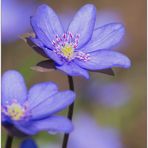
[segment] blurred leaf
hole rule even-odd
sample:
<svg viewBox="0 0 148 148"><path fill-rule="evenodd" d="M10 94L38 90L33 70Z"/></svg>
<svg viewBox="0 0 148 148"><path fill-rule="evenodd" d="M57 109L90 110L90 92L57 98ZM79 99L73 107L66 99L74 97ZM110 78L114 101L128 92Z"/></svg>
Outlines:
<svg viewBox="0 0 148 148"><path fill-rule="evenodd" d="M39 62L36 66L32 66L31 69L39 72L50 72L56 70L56 68L53 61L51 60L47 60Z"/></svg>
<svg viewBox="0 0 148 148"><path fill-rule="evenodd" d="M115 75L114 71L110 68L106 69L100 70L91 71L93 72L97 72L109 75L114 76L115 76Z"/></svg>
<svg viewBox="0 0 148 148"><path fill-rule="evenodd" d="M39 47L31 41L29 37L31 37L35 38L35 34L33 33L27 33L21 36L22 41L23 40L33 49L38 53L47 58L49 58L44 52L42 49L42 48Z"/></svg>

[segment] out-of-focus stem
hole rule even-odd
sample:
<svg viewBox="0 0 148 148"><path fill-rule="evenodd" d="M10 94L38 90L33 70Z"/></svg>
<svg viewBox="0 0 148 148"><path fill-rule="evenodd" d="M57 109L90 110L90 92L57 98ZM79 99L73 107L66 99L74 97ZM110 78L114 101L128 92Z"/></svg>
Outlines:
<svg viewBox="0 0 148 148"><path fill-rule="evenodd" d="M13 136L7 135L6 143L5 148L11 148L12 146Z"/></svg>

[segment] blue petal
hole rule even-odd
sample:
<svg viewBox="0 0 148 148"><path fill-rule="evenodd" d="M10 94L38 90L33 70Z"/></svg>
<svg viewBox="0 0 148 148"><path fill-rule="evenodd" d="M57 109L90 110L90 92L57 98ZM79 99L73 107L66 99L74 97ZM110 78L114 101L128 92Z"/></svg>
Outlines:
<svg viewBox="0 0 148 148"><path fill-rule="evenodd" d="M20 148L38 148L38 147L34 140L30 138L29 140L29 138L24 140L21 142Z"/></svg>
<svg viewBox="0 0 148 148"><path fill-rule="evenodd" d="M14 99L18 101L19 103L23 103L26 100L27 96L27 90L24 80L23 76L18 72L14 70L9 70L5 72L2 77L2 102L3 106L6 102L6 101L10 102L14 100Z"/></svg>
<svg viewBox="0 0 148 148"><path fill-rule="evenodd" d="M62 63L63 65L63 62L59 56L60 55L58 55L54 52L51 50L50 50L52 47L50 49L46 48L40 40L36 38L30 38L32 37L28 38L35 44L39 47L41 48L37 49L37 52L44 56L53 60L57 63L61 65Z"/></svg>
<svg viewBox="0 0 148 148"><path fill-rule="evenodd" d="M78 60L76 60L74 61L82 67L90 70L97 70L109 68L113 67L117 67L128 68L130 67L131 63L128 57L120 53L114 51L108 50L101 50L94 52L90 53L90 60L85 62Z"/></svg>
<svg viewBox="0 0 148 148"><path fill-rule="evenodd" d="M56 35L62 35L64 31L59 19L57 15L53 10L53 9L44 4L44 5L39 6L39 8L37 10L36 15L31 18L31 24L33 28L33 29L37 36L44 44L45 45L49 47L51 44L51 43L54 39Z"/></svg>
<svg viewBox="0 0 148 148"><path fill-rule="evenodd" d="M57 88L56 84L55 84L51 82L41 82L43 83L39 83L32 86L29 91L28 96L28 102L29 108L32 108L45 101L50 97L56 93L58 92L58 88Z"/></svg>
<svg viewBox="0 0 148 148"><path fill-rule="evenodd" d="M89 79L89 75L87 71L79 66L73 62L69 63L65 63L64 65L60 66L56 66L56 68L65 72L69 75L72 76L83 76L87 79Z"/></svg>
<svg viewBox="0 0 148 148"><path fill-rule="evenodd" d="M41 48L45 47L44 46L43 44L39 39L30 37L28 38L36 45Z"/></svg>
<svg viewBox="0 0 148 148"><path fill-rule="evenodd" d="M58 54L57 54L51 50L47 48L43 48L43 50L46 54L46 55L57 63L57 64L61 65L65 62L63 61L62 60Z"/></svg>
<svg viewBox="0 0 148 148"><path fill-rule="evenodd" d="M73 19L68 29L68 31L74 34L74 35L76 34L80 34L80 37L78 47L79 48L81 47L90 40L91 37L93 32L96 19L96 7L95 9L94 5L91 4L87 4L81 8L76 14Z"/></svg>
<svg viewBox="0 0 148 148"><path fill-rule="evenodd" d="M59 92L49 97L47 95L46 100L41 98L40 96L40 100L42 100L42 102L41 102L32 108L30 109L32 117L31 118L32 120L39 119L46 117L66 108L68 106L74 101L75 97L75 93L71 91L62 91L64 92Z"/></svg>
<svg viewBox="0 0 148 148"><path fill-rule="evenodd" d="M13 121L11 121L10 117L9 117L3 113L1 113L1 122L4 123L11 123Z"/></svg>
<svg viewBox="0 0 148 148"><path fill-rule="evenodd" d="M51 116L51 117L40 120L35 121L31 121L27 123L23 122L25 123L14 123L17 128L23 132L29 135L34 135L41 131L48 131L50 133L68 133L72 131L73 129L72 123L66 118L65 117L55 116Z"/></svg>
<svg viewBox="0 0 148 148"><path fill-rule="evenodd" d="M108 24L102 27L98 28L95 30L89 43L84 47L81 50L85 52L91 52L102 49L107 49L111 48L118 43L119 43L122 38L124 34L125 30L123 25L118 23L110 23L112 24Z"/></svg>

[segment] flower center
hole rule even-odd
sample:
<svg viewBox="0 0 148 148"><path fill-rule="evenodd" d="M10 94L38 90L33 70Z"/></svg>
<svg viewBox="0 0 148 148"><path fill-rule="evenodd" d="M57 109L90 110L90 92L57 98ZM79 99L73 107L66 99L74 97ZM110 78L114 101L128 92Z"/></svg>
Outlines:
<svg viewBox="0 0 148 148"><path fill-rule="evenodd" d="M63 54L63 57L68 58L66 59L71 60L72 59L74 54L74 50L72 46L67 44L61 49L61 54Z"/></svg>
<svg viewBox="0 0 148 148"><path fill-rule="evenodd" d="M71 61L74 57L74 52L78 45L80 35L79 34L73 35L72 33L68 32L69 33L64 33L63 35L59 37L60 36L56 35L55 40L52 41L52 45L56 48L53 51L57 54L59 55L68 61Z"/></svg>
<svg viewBox="0 0 148 148"><path fill-rule="evenodd" d="M4 107L2 107L2 112L8 116L9 116L14 120L18 120L22 119L25 115L26 111L26 106L22 106L18 103L17 102L13 102L12 104L7 105Z"/></svg>
<svg viewBox="0 0 148 148"><path fill-rule="evenodd" d="M52 41L52 45L55 47L53 51L61 57L67 61L70 61L76 58L80 60L87 61L90 59L89 54L85 53L81 51L77 51L76 49L78 46L80 35L78 34L75 35L69 32L68 33L64 33L63 35L59 37L60 36L56 35L55 40Z"/></svg>

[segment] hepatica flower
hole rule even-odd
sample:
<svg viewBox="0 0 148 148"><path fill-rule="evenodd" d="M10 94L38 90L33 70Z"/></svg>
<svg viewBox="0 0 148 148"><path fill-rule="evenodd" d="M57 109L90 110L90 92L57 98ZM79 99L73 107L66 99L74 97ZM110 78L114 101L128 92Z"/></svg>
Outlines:
<svg viewBox="0 0 148 148"><path fill-rule="evenodd" d="M98 81L92 82L88 84L89 83L85 83L84 86L83 85L81 89L80 87L81 92L85 92L86 93L82 93L82 98L84 98L88 100L86 101L91 101L93 103L94 101L95 105L97 103L105 107L113 107L113 108L117 107L121 107L125 105L130 101L131 97L131 91L127 84L122 82L123 83L111 82L107 82L99 80ZM112 93L115 92L117 93Z"/></svg>
<svg viewBox="0 0 148 148"><path fill-rule="evenodd" d="M121 137L118 130L114 128L108 127L103 127L97 124L93 118L87 114L82 113L80 114L79 112L79 114L74 121L75 130L72 133L69 140L68 148L105 148L123 148L123 146L122 142Z"/></svg>
<svg viewBox="0 0 148 148"><path fill-rule="evenodd" d="M57 87L54 83L50 82L44 82L33 85L28 92L23 78L21 74L16 71L12 70L5 72L2 77L2 123L5 128L12 134L18 136L17 132L22 133L26 135L33 135L39 132L39 131L58 132L64 132L68 133L72 131L72 124L67 118L55 115L53 115L65 108L69 105L74 101L75 96L74 92L70 91L65 91L59 92Z"/></svg>
<svg viewBox="0 0 148 148"><path fill-rule="evenodd" d="M29 22L30 15L32 15L34 11L35 7L36 9L37 4L34 3L33 0L28 0L21 2L23 1L15 0L2 0L2 42L5 43L9 42L13 42L19 39L19 36L21 36L21 34L25 33L25 32L30 30L30 26L28 22ZM21 23L21 28L20 26Z"/></svg>
<svg viewBox="0 0 148 148"><path fill-rule="evenodd" d="M46 5L42 5L38 8L36 13L31 19L31 23L35 36L33 37L30 36L28 39L33 43L39 47L40 47L40 51L38 50L43 55L51 59L55 62L56 68L65 72L71 76L77 76L81 75L89 79L89 75L87 70L93 71L94 70L100 70L115 67L121 67L126 68L130 67L130 60L124 55L120 53L110 50L112 47L120 41L124 34L124 29L123 25L118 23L114 23L108 24L98 28L94 29L96 18L96 9L94 5L90 4L86 4L77 12L69 26L66 31L62 28L64 28L55 12L49 7Z"/></svg>

